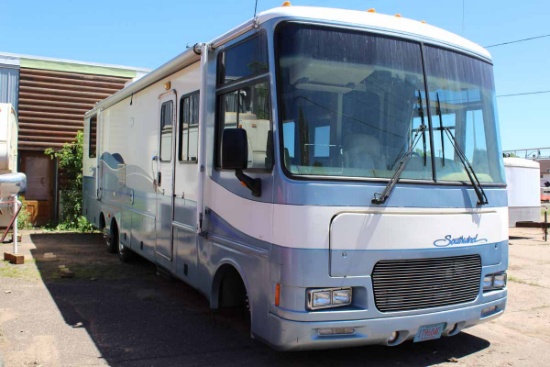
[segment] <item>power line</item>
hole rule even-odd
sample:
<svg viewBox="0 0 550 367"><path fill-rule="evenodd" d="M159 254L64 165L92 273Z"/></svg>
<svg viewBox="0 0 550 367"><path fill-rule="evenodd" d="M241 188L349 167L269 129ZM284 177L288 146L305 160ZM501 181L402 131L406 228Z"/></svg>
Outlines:
<svg viewBox="0 0 550 367"><path fill-rule="evenodd" d="M501 95L497 95L497 98L504 97L510 97L521 96L530 95L541 94L550 93L550 89L545 91L528 92L522 93L518 93Z"/></svg>
<svg viewBox="0 0 550 367"><path fill-rule="evenodd" d="M533 40L548 37L550 37L550 34L546 34L548 35L544 35L527 38L518 40L511 41L493 45L485 46L485 48L490 48L499 46L506 45L514 43L518 43Z"/></svg>

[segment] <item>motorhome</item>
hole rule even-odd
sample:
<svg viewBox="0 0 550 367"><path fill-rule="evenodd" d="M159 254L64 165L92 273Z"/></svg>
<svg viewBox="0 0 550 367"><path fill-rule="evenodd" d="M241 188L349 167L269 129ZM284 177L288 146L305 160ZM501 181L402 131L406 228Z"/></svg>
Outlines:
<svg viewBox="0 0 550 367"><path fill-rule="evenodd" d="M199 43L103 101L85 115L84 173L84 215L108 235L107 248L125 261L136 253L199 290L208 300L212 309L241 306L248 311L251 335L277 349L294 350L380 344L394 346L408 340L417 342L455 335L467 328L502 315L507 301L508 230L506 186L498 128L491 57L485 49L461 37L420 21L362 11L286 5L263 12L210 42Z"/></svg>

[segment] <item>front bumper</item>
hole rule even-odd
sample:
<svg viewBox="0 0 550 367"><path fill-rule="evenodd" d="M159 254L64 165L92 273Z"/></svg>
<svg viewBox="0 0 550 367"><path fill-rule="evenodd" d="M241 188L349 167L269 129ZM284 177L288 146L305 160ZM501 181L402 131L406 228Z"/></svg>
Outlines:
<svg viewBox="0 0 550 367"><path fill-rule="evenodd" d="M457 334L463 329L494 319L503 313L506 305L507 297L505 292L504 297L485 303L453 310L434 312L418 315L339 321L301 322L284 319L271 313L268 318L270 334L264 341L277 350L289 350L325 349L377 344L393 346L414 338L420 326L442 323L446 324L442 336L452 336ZM354 328L354 334L321 336L318 330L329 328ZM398 337L395 341L389 342L393 332L398 332Z"/></svg>

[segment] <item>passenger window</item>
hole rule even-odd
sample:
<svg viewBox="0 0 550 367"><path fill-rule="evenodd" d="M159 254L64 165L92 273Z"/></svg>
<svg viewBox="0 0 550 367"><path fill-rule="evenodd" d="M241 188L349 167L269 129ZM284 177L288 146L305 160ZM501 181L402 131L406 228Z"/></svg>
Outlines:
<svg viewBox="0 0 550 367"><path fill-rule="evenodd" d="M180 123L179 140L180 142L178 156L179 161L196 163L198 155L199 121L199 92L197 91L180 99Z"/></svg>
<svg viewBox="0 0 550 367"><path fill-rule="evenodd" d="M173 120L173 101L168 101L161 104L161 108L160 125L161 132L160 147L160 161L171 161L172 140Z"/></svg>
<svg viewBox="0 0 550 367"><path fill-rule="evenodd" d="M265 35L261 34L255 37L235 46L220 54L219 63L220 67L219 78L219 84L225 84L237 81L249 77L262 74L268 72L267 51L267 43Z"/></svg>

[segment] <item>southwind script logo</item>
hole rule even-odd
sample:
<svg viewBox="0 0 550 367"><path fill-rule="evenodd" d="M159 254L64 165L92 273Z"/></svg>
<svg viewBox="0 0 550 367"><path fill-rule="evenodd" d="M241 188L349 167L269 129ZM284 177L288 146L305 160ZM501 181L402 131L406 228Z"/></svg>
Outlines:
<svg viewBox="0 0 550 367"><path fill-rule="evenodd" d="M434 246L439 247L446 247L454 245L471 244L478 244L487 243L488 240L484 238L478 239L478 233L474 236L466 236L454 237L451 235L447 235L442 239L438 239L433 242Z"/></svg>

